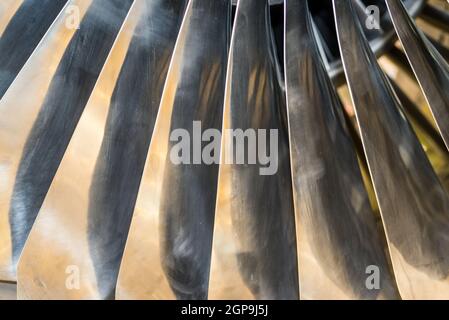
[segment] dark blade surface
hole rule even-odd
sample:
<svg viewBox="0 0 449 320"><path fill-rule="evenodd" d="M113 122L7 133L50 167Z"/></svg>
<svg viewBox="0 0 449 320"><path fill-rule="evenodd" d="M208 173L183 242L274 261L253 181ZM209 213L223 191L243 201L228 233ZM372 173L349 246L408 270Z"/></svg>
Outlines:
<svg viewBox="0 0 449 320"><path fill-rule="evenodd" d="M339 40L346 76L354 104L358 123L370 171L387 236L388 244L398 286L402 297L406 299L419 298L424 299L449 297L449 284L447 280L449 273L449 199L431 166L415 134L412 130L402 111L402 107L386 77L381 70L362 33L362 27L356 18L350 0L334 0L334 8Z"/></svg>
<svg viewBox="0 0 449 320"><path fill-rule="evenodd" d="M25 145L16 178L9 215L11 223L11 234L13 241L13 259L17 261L26 239L58 167L78 121L94 87L99 74L133 0L94 0L64 54L48 91L46 97Z"/></svg>
<svg viewBox="0 0 449 320"><path fill-rule="evenodd" d="M256 130L263 129L267 130L265 141L260 137L258 143L268 142L267 150L277 154L277 170L271 174L263 175L260 170L264 167L259 158L254 164L249 164L249 152L245 152L246 164L231 163L224 159L236 158L230 147L237 140L225 133L221 168L214 240L214 247L210 283L210 299L298 299L299 295L294 214L291 182L285 96L271 28L268 1L252 0L240 0L238 3L232 38L228 70L227 94L225 102L224 129ZM269 136L271 128L278 133L278 150L271 145ZM239 146L255 147L254 141L241 144Z"/></svg>
<svg viewBox="0 0 449 320"><path fill-rule="evenodd" d="M27 246L22 255L19 271L21 294L27 293L28 298L44 296L59 298L94 299L113 298L120 265L142 174L172 53L187 2L176 0L147 0L135 2L76 129L36 221ZM56 281L65 275L60 265L80 265L80 273L85 274L82 289L75 291L64 288L65 281ZM52 247L52 253L42 258L33 256L45 242ZM34 287L23 279L31 276L47 284L45 288ZM63 248L51 244L63 241L72 244ZM71 219L70 225L59 225L54 221ZM41 271L39 266L47 263L47 270ZM96 283L95 287L89 289L90 283ZM64 234L62 241L56 234ZM53 225L58 227L49 233Z"/></svg>
<svg viewBox="0 0 449 320"><path fill-rule="evenodd" d="M424 6L424 7L420 16L425 20L436 27L444 30L449 33L449 13L441 8L438 7L429 3Z"/></svg>
<svg viewBox="0 0 449 320"><path fill-rule="evenodd" d="M57 23L45 38L45 46L41 46L35 56L1 101L0 108L12 116L0 123L0 131L2 150L11 150L4 154L5 174L7 182L0 191L1 205L0 218L0 227L3 239L0 243L0 253L8 257L6 252L10 250L12 258L8 261L2 257L0 261L0 274L3 268L14 274L14 269L25 242L79 119L94 87L101 70L133 1L104 0L82 1L74 1L70 3L78 6L82 19L78 30L73 30L66 25L66 17L60 16ZM10 275L7 280L14 279L14 275ZM7 226L3 217L8 217Z"/></svg>
<svg viewBox="0 0 449 320"><path fill-rule="evenodd" d="M161 106L136 206L135 214L120 274L117 296L121 299L179 299L194 300L207 298L218 175L218 163L196 162L207 142L201 140L201 133L209 129L221 130L223 105L231 16L231 6L229 0L191 0L179 35L163 95ZM180 143L176 134L180 129L190 138L186 142L191 146L187 152L188 163L175 163L172 157L173 152ZM219 137L214 143L218 143L217 156L219 152L220 141ZM194 122L202 128L196 132Z"/></svg>
<svg viewBox="0 0 449 320"><path fill-rule="evenodd" d="M405 8L399 0L386 0L389 12L396 30L405 52L421 87L426 98L440 132L447 147L449 148L449 65L426 37L417 27L414 21L408 14Z"/></svg>
<svg viewBox="0 0 449 320"><path fill-rule="evenodd" d="M399 297L384 251L384 242L380 239L375 220L363 182L357 160L357 156L346 126L342 107L321 60L313 33L311 16L306 1L297 1L287 0L285 6L286 17L285 28L285 61L287 98L289 119L293 182L295 192L296 218L301 295L305 299L393 299ZM370 266L377 266L380 271L382 287L371 289L366 286L367 272Z"/></svg>

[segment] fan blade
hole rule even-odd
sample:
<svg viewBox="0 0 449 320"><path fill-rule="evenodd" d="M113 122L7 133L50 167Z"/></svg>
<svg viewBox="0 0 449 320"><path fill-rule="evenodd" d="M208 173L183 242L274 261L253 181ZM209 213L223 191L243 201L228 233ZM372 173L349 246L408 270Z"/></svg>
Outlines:
<svg viewBox="0 0 449 320"><path fill-rule="evenodd" d="M16 289L16 285L12 283L10 283L0 282L0 301L5 300L16 300L17 294Z"/></svg>
<svg viewBox="0 0 449 320"><path fill-rule="evenodd" d="M171 56L185 7L185 1L146 0L135 2L102 72L97 84L79 122L33 228L19 264L19 298L96 299L113 298L120 264L150 141ZM72 271L74 265L83 276L77 290L66 286L67 270ZM52 249L44 254L37 254L43 246ZM36 285L31 279L38 279L42 283L47 283L44 287ZM71 221L62 224L57 221Z"/></svg>
<svg viewBox="0 0 449 320"><path fill-rule="evenodd" d="M397 282L401 296L406 299L449 298L449 284L446 279L449 274L448 244L449 238L449 199L431 166L419 142L402 112L402 108L387 79L380 68L363 34L361 24L357 21L351 1L346 0L334 0L334 9L340 48L346 76L355 108L358 123L370 171L387 236L390 253Z"/></svg>
<svg viewBox="0 0 449 320"><path fill-rule="evenodd" d="M132 0L121 1L109 0L71 0L70 5L76 5L80 12L82 20L78 30L67 27L65 15L60 16L31 60L0 102L0 113L11 115L0 119L0 148L6 156L2 161L2 171L6 182L0 191L0 279L15 280L15 267L25 242L79 119L93 89L100 72L131 4ZM31 81L34 85L28 86Z"/></svg>
<svg viewBox="0 0 449 320"><path fill-rule="evenodd" d="M449 149L449 65L425 36L416 26L415 23L399 0L386 0L389 12L396 30L405 52L426 98L431 110L439 130L448 149Z"/></svg>
<svg viewBox="0 0 449 320"><path fill-rule="evenodd" d="M268 2L259 0L239 0L234 25L228 69L223 132L222 161L220 172L209 295L213 299L298 299L299 292L295 232L295 227L290 168L285 98L270 22ZM266 163L260 157L256 159L256 147L277 157ZM234 133L238 135L239 131L247 136L235 139ZM242 150L246 146L249 150Z"/></svg>
<svg viewBox="0 0 449 320"><path fill-rule="evenodd" d="M301 298L307 299L394 299L399 296L384 251L384 243L381 239L363 182L354 147L348 134L340 102L320 58L313 33L311 16L308 10L307 1L295 1L287 0L285 6L286 19L285 24L285 63L287 100L289 119L293 182L295 193L296 219ZM367 286L367 278L373 265L380 271L382 288Z"/></svg>
<svg viewBox="0 0 449 320"><path fill-rule="evenodd" d="M3 0L0 4L0 39L6 27L20 6L23 2L23 0Z"/></svg>
<svg viewBox="0 0 449 320"><path fill-rule="evenodd" d="M0 18L0 100L7 90L27 61L44 36L68 2L68 0L25 0L23 1L17 1L13 4L10 4L10 10L15 12L14 16L7 23ZM19 8L16 6L22 2Z"/></svg>
<svg viewBox="0 0 449 320"><path fill-rule="evenodd" d="M218 172L218 165L201 162L201 150L206 141L202 139L201 130L214 130L220 132L221 124L231 16L231 6L229 0L190 0L173 55L151 144L138 196L132 224L120 272L117 293L118 299L207 299L208 283ZM177 147L188 145L182 152L187 161L179 163L173 157L178 155ZM215 153L219 154L220 138L214 141L219 144Z"/></svg>

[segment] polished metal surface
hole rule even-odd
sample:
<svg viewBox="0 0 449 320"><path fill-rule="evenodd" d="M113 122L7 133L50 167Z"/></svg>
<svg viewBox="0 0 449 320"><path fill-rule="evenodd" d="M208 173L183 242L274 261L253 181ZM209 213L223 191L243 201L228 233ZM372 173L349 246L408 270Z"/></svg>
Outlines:
<svg viewBox="0 0 449 320"><path fill-rule="evenodd" d="M449 157L448 140L449 51L448 2L439 0L0 0L0 299L8 299L258 299L449 299ZM379 9L379 28L373 28L372 22L373 5Z"/></svg>
<svg viewBox="0 0 449 320"><path fill-rule="evenodd" d="M418 28L399 0L386 0L387 5L396 31L411 65L429 105L435 120L448 149L449 149L449 65L446 61Z"/></svg>
<svg viewBox="0 0 449 320"><path fill-rule="evenodd" d="M17 10L20 6L22 4L23 0L3 0L0 4L0 38L11 19L17 11Z"/></svg>
<svg viewBox="0 0 449 320"><path fill-rule="evenodd" d="M378 1L374 0L352 0L358 17L364 23L366 23L368 15L372 11L367 9L369 6L374 5L379 9L380 16L379 29L373 28L374 29L363 28L363 32L367 36L371 48L378 58L391 48L395 40L395 34L385 7L385 1L383 0ZM336 59L329 61L329 57L325 55L322 55L323 60L334 83L340 85L344 83L343 68L340 55L338 55ZM415 17L422 9L426 1L422 0L402 0L411 16ZM324 38L319 42L324 44L327 42ZM325 0L324 4L332 1ZM333 20L330 16L328 20ZM334 44L338 44L336 40ZM328 21L332 23L334 21Z"/></svg>
<svg viewBox="0 0 449 320"><path fill-rule="evenodd" d="M399 297L394 280L388 264L384 249L385 242L381 237L369 202L360 171L355 150L350 139L343 114L343 108L331 83L321 59L315 40L310 12L306 1L287 0L285 7L286 16L285 27L285 64L286 86L289 119L293 185L295 192L296 222L298 247L299 275L302 299L394 299ZM367 269L374 265L380 269L382 287L373 291L366 285Z"/></svg>
<svg viewBox="0 0 449 320"><path fill-rule="evenodd" d="M19 298L55 298L98 299L113 298L120 264L150 141L174 44L184 12L185 1L137 0L134 4L122 29L75 131L34 226L21 258L18 273ZM78 290L66 286L67 268L75 267L83 276ZM52 248L46 255L36 255L42 245ZM37 279L43 286L28 279Z"/></svg>
<svg viewBox="0 0 449 320"><path fill-rule="evenodd" d="M209 294L210 299L298 299L299 289L297 267L295 225L291 183L285 95L271 29L268 1L252 0L239 0L237 7L229 58L224 115L223 130L233 129L278 130L278 169L274 175L261 175L259 169L265 166L259 160L254 164L228 164L224 159L229 158L233 137L224 134L217 203Z"/></svg>
<svg viewBox="0 0 449 320"><path fill-rule="evenodd" d="M94 87L100 72L126 16L132 1L104 0L73 0L68 4L76 5L82 18L79 29L68 27L65 15L60 15L41 43L37 51L14 82L0 102L0 113L11 115L0 119L0 146L3 151L1 160L3 179L0 191L0 280L15 280L15 268L23 247L78 121ZM35 83L30 89L29 82Z"/></svg>
<svg viewBox="0 0 449 320"><path fill-rule="evenodd" d="M34 0L14 1L6 0L6 3L2 3L5 17L0 10L0 100L13 81L33 52L49 28L66 5L69 0ZM12 16L10 20L5 19Z"/></svg>
<svg viewBox="0 0 449 320"><path fill-rule="evenodd" d="M270 5L282 4L285 1L283 0L268 0ZM232 2L235 6L236 4L237 6L238 0L232 0Z"/></svg>
<svg viewBox="0 0 449 320"><path fill-rule="evenodd" d="M387 237L390 255L400 293L403 299L440 299L449 298L449 244L447 234L449 230L449 198L432 168L423 150L402 111L402 106L393 92L390 84L380 68L362 32L362 27L356 17L351 1L345 0L334 0L335 17L343 63L352 98L369 168Z"/></svg>
<svg viewBox="0 0 449 320"><path fill-rule="evenodd" d="M133 219L117 285L117 299L207 299L208 293L209 271L218 177L218 164L176 164L172 162L170 152L178 143L171 138L171 133L178 129L186 129L194 144L199 142L195 136L194 121L199 121L203 131L212 128L221 129L223 103L231 17L231 3L227 0L190 0L186 12L174 51L163 94L159 112L138 196ZM194 158L198 155L192 146L189 152Z"/></svg>
<svg viewBox="0 0 449 320"><path fill-rule="evenodd" d="M431 145L430 148L438 149L438 151L442 156L446 156L445 162L449 161L449 155L446 147L438 131L426 117L423 113L421 109L414 103L393 79L389 78L394 90L404 109L404 112L409 120L413 127L416 127L415 131L420 141L424 140L423 145ZM419 137L421 132L421 138Z"/></svg>

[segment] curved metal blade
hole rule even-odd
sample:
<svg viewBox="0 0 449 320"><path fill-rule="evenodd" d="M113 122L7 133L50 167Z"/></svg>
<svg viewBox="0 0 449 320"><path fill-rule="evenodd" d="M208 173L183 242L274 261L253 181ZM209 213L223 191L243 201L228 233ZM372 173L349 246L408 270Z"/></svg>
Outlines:
<svg viewBox="0 0 449 320"><path fill-rule="evenodd" d="M449 149L449 65L422 32L418 29L413 20L408 14L400 0L386 0L387 6L395 28L402 45L419 83L422 89L434 117L435 121L448 149Z"/></svg>
<svg viewBox="0 0 449 320"><path fill-rule="evenodd" d="M3 22L0 19L0 100L3 96L35 49L41 41L47 31L67 4L69 0L24 0L4 29L2 27ZM12 4L10 11L14 10ZM20 1L15 2L20 3Z"/></svg>
<svg viewBox="0 0 449 320"><path fill-rule="evenodd" d="M20 298L95 299L114 298L115 286L140 182L172 53L183 15L186 3L178 0L140 0L134 3L78 125L40 211L21 257L18 272ZM66 286L67 269L75 265L78 273L83 275L77 290ZM39 279L45 286L36 285L36 281L30 279ZM39 254L44 246L48 252ZM70 223L61 223L57 221L70 221Z"/></svg>
<svg viewBox="0 0 449 320"><path fill-rule="evenodd" d="M289 119L293 182L295 193L296 218L301 299L394 299L399 297L384 251L384 243L381 239L363 182L355 151L346 128L342 107L319 55L312 29L312 20L306 1L295 1L287 0L285 6L285 63L287 102ZM381 277L382 288L370 287L365 283L373 265L378 268Z"/></svg>
<svg viewBox="0 0 449 320"><path fill-rule="evenodd" d="M259 0L240 0L238 3L232 38L228 69L223 132L222 161L220 172L210 285L210 299L298 299L299 292L294 219L285 99L280 76L280 68L274 46L270 21L268 2ZM242 136L246 132L246 139L240 135L238 139L239 129ZM260 156L256 159L256 146Z"/></svg>
<svg viewBox="0 0 449 320"><path fill-rule="evenodd" d="M23 2L23 0L3 0L0 4L0 39L6 27L16 12Z"/></svg>
<svg viewBox="0 0 449 320"><path fill-rule="evenodd" d="M430 149L436 148L438 153L445 156L449 156L448 150L440 134L429 119L425 116L421 109L411 100L401 88L398 81L388 76L390 82L404 109L406 115L416 132L419 139L423 145L427 154L428 148L427 150L428 144L425 142L429 142L434 146ZM415 77L413 71L408 62L405 54L398 47L392 47L387 54L388 59L392 61L401 71L411 79L415 81ZM421 131L423 134L419 134Z"/></svg>
<svg viewBox="0 0 449 320"><path fill-rule="evenodd" d="M139 192L130 233L120 271L117 289L117 299L207 299L208 283L218 172L218 164L201 162L202 149L208 144L201 131L214 129L220 133L221 125L231 14L231 3L227 0L190 0L175 48L167 79L142 181ZM214 152L219 155L220 139L215 137L213 143L218 144ZM177 162L180 145L182 149L183 161Z"/></svg>
<svg viewBox="0 0 449 320"><path fill-rule="evenodd" d="M449 152L439 132L427 115L425 115L419 106L415 104L401 88L398 79L393 79L389 77L390 82L403 107L405 113L416 133L418 138L422 145L437 174L444 186L449 185L449 168L447 165L449 162ZM388 53L388 58L410 79L414 81L416 80L413 71L408 62L406 56L401 50L396 47L392 47Z"/></svg>
<svg viewBox="0 0 449 320"><path fill-rule="evenodd" d="M351 2L347 0L333 0L340 47L346 76L355 108L358 123L385 229L397 283L402 297L408 299L449 298L449 283L447 279L449 272L449 199L431 166L419 142L402 112L402 108L389 83L379 66L362 32L362 27L355 17Z"/></svg>
<svg viewBox="0 0 449 320"><path fill-rule="evenodd" d="M438 150L438 152L446 156L446 159L449 154L445 145L438 131L426 117L422 112L418 106L411 100L395 81L394 79L389 78L391 84L401 104L404 108L404 111L413 126L415 122L417 130L414 132L422 131L425 136L425 140L429 140ZM419 134L417 133L418 138L420 138Z"/></svg>
<svg viewBox="0 0 449 320"><path fill-rule="evenodd" d="M79 119L94 87L101 70L133 0L120 1L114 0L72 0L69 4L77 6L82 19L78 29L67 27L66 17L62 14L43 41L37 52L0 102L0 113L11 115L0 119L0 149L3 153L1 167L5 182L0 188L0 279L15 280L15 267L25 242ZM33 81L33 86L28 85Z"/></svg>

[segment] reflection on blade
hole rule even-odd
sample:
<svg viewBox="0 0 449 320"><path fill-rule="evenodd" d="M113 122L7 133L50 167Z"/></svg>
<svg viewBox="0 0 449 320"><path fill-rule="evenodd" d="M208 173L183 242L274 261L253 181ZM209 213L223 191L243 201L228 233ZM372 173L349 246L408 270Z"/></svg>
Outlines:
<svg viewBox="0 0 449 320"><path fill-rule="evenodd" d="M20 6L22 4L23 0L3 0L0 4L0 39L6 27L10 21L12 17Z"/></svg>
<svg viewBox="0 0 449 320"><path fill-rule="evenodd" d="M406 54L431 109L433 116L446 145L449 150L449 65L422 32L418 29L413 20L408 14L400 0L386 0L389 12L398 35L404 48Z"/></svg>
<svg viewBox="0 0 449 320"><path fill-rule="evenodd" d="M6 283L0 282L0 301L5 300L16 300L17 298L16 285L12 283Z"/></svg>
<svg viewBox="0 0 449 320"><path fill-rule="evenodd" d="M434 39L429 35L425 33L424 33L427 38L434 47L441 55L445 60L447 62L449 62L449 50L447 47L437 40Z"/></svg>
<svg viewBox="0 0 449 320"><path fill-rule="evenodd" d="M44 40L43 44L0 103L0 113L12 115L6 119L0 119L0 142L2 150L7 150L5 159L1 159L6 182L0 191L0 231L2 240L0 250L0 280L4 272L9 279L14 279L14 266L17 262L27 237L40 208L82 112L96 83L99 74L133 0L120 1L116 0L73 0L69 3L78 6L82 20L78 30L67 28L66 17L60 16L57 22ZM28 85L33 80L33 86Z"/></svg>
<svg viewBox="0 0 449 320"><path fill-rule="evenodd" d="M415 131L422 142L423 146L428 146L424 148L427 152L429 142L433 145L429 147L436 150L442 156L446 158L449 156L447 149L438 131L434 127L430 121L425 116L417 105L412 101L410 99L394 80L394 79L389 78L393 88L401 103L404 108L405 113L413 126L416 127ZM449 158L444 160L445 163L448 162ZM422 132L421 137L417 132Z"/></svg>
<svg viewBox="0 0 449 320"><path fill-rule="evenodd" d="M345 71L355 108L358 123L370 171L387 236L388 243L396 278L401 296L406 299L449 298L449 283L447 279L449 272L449 199L431 166L419 142L402 112L402 107L386 77L381 70L362 33L362 27L355 17L351 2L347 0L333 0L340 47Z"/></svg>
<svg viewBox="0 0 449 320"><path fill-rule="evenodd" d="M224 131L215 228L209 294L211 299L298 299L299 293L294 215L290 169L285 97L280 78L280 68L274 47L269 14L268 2L259 0L240 0L238 4L232 39L228 69L224 119ZM241 130L246 131L246 138L240 139L230 134L231 130L236 134ZM256 160L254 147L258 144L259 158ZM271 162L263 161L271 155Z"/></svg>
<svg viewBox="0 0 449 320"><path fill-rule="evenodd" d="M447 186L449 182L449 168L446 163L449 163L449 152L440 134L429 118L423 112L419 106L415 104L401 88L398 81L392 78L389 78L390 82L404 109L405 113L416 133L418 138L422 145L438 176L444 185ZM404 53L400 49L393 47L387 55L390 60L405 74L414 81L415 77Z"/></svg>
<svg viewBox="0 0 449 320"><path fill-rule="evenodd" d="M97 85L81 118L42 207L21 258L19 268L19 297L24 298L74 298L78 299L109 298L114 297L115 285L140 181L172 52L185 6L184 2L160 0L136 1L102 72ZM67 266L77 266L83 277L78 290L71 290L65 286L66 270ZM45 254L34 255L43 246L52 249ZM29 279L38 279L45 287L37 286Z"/></svg>
<svg viewBox="0 0 449 320"><path fill-rule="evenodd" d="M117 286L117 298L122 299L207 299L208 283L218 172L218 165L201 162L201 150L209 144L201 138L201 132L210 129L220 130L222 122L222 113L228 49L228 37L231 15L229 0L190 0L176 45L167 79L142 181ZM186 143L188 148L181 151L187 162L177 163L173 157L178 156L177 149ZM214 137L217 151L218 158L220 142L219 137Z"/></svg>
<svg viewBox="0 0 449 320"><path fill-rule="evenodd" d="M3 31L2 25L3 23L0 16L0 99L1 99L42 38L63 8L67 4L68 0L25 0L17 10L12 18L8 23ZM4 8L12 10L15 8Z"/></svg>
<svg viewBox="0 0 449 320"><path fill-rule="evenodd" d="M397 290L389 269L383 246L369 202L358 165L356 154L346 128L342 108L319 55L313 34L311 16L308 10L307 1L295 1L287 0L285 5L286 15L285 45L286 77L286 85L289 119L293 181L295 192L296 218L301 295L301 299L393 299L398 297ZM374 266L380 271L382 288L370 287L365 283Z"/></svg>
<svg viewBox="0 0 449 320"><path fill-rule="evenodd" d="M15 280L15 267L12 262L11 228L9 218L10 203L16 175L27 137L40 110L50 83L67 46L77 29L66 28L65 23L66 19L65 15L60 15L45 37L33 56L23 69L0 102L0 113L11 115L7 117L0 117L0 149L2 153L0 160L1 171L4 178L3 182L0 186L0 280ZM82 0L71 0L69 4L78 5L81 19L90 3ZM33 80L33 86L29 85Z"/></svg>

